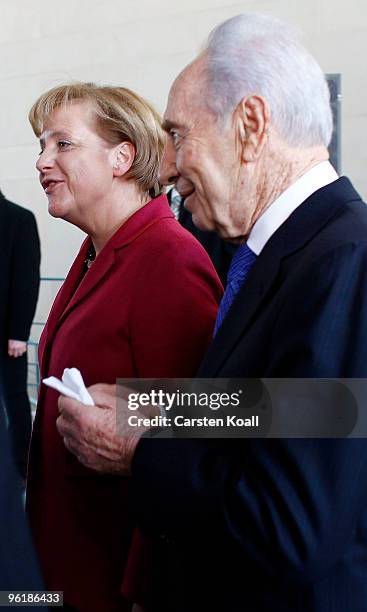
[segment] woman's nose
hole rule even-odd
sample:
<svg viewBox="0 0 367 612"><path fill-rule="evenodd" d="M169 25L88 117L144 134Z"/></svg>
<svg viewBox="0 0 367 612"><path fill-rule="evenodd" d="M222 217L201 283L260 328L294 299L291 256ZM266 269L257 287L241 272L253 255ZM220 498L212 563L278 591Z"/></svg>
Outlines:
<svg viewBox="0 0 367 612"><path fill-rule="evenodd" d="M51 151L44 149L39 156L36 163L36 167L39 172L43 172L47 169L53 167L54 163L54 159L52 154Z"/></svg>

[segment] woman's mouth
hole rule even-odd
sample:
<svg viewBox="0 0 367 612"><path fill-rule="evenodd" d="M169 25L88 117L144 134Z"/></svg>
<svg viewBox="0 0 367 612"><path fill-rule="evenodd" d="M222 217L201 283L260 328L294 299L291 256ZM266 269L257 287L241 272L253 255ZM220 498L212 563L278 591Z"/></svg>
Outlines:
<svg viewBox="0 0 367 612"><path fill-rule="evenodd" d="M54 192L56 188L64 182L65 181L53 179L44 179L46 180L42 181L42 186L46 194L48 195Z"/></svg>

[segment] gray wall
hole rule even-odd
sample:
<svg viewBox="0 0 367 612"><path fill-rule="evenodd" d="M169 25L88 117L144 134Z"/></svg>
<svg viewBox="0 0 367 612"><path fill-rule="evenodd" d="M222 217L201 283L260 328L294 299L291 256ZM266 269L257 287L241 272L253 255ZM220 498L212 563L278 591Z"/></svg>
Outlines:
<svg viewBox="0 0 367 612"><path fill-rule="evenodd" d="M27 120L29 107L39 94L47 88L71 79L92 80L104 83L126 85L149 99L163 112L170 83L181 68L193 58L210 29L220 21L244 10L269 12L297 24L305 32L305 42L316 56L326 73L342 72L342 171L350 176L361 193L367 196L367 177L364 171L366 156L364 137L367 125L367 79L365 75L367 8L363 0L351 0L346 3L336 0L286 0L234 2L227 0L186 0L182 3L165 0L58 0L0 0L0 186L5 195L35 211L40 228L43 250L42 274L64 276L82 240L81 232L62 221L50 218L47 213L47 201L39 185L34 165L39 148Z"/></svg>

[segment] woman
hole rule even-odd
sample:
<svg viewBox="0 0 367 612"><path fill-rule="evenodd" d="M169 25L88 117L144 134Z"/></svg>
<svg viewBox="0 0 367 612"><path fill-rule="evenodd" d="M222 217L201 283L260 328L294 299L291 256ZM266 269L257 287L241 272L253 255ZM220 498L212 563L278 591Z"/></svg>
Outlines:
<svg viewBox="0 0 367 612"><path fill-rule="evenodd" d="M88 234L53 305L40 342L39 360L42 378L52 375L60 378L65 367L79 367L87 386L102 380L113 384L117 377L189 377L193 375L210 340L221 289L216 273L201 246L174 219L164 195L159 195L158 168L164 142L158 116L149 104L128 89L80 83L57 87L43 94L30 110L30 121L41 146L37 167L42 185L47 195L50 215L67 220ZM30 457L28 503L35 540L48 590L63 590L66 603L80 612L116 612L130 609L120 591L131 539L131 522L127 508L128 481L118 477L101 477L83 467L64 447L55 425L58 414L56 392L42 385L33 432Z"/></svg>

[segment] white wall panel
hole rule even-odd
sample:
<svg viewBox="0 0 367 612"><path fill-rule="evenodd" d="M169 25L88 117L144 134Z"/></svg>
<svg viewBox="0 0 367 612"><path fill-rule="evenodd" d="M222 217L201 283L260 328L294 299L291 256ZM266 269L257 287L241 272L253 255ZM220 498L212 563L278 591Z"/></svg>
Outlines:
<svg viewBox="0 0 367 612"><path fill-rule="evenodd" d="M32 103L41 92L57 84L73 79L88 80L131 87L149 99L163 112L170 83L186 63L194 57L209 30L220 21L244 10L257 10L288 19L304 31L306 43L314 53L326 72L342 72L342 165L363 195L367 197L366 151L364 144L367 127L367 77L364 65L367 54L367 6L364 0L309 0L305 3L298 0L249 0L242 2L227 0L187 0L183 3L175 3L170 0L31 0L0 0L0 187L6 195L34 210L39 223L43 250L42 273L48 276L58 276L66 273L83 237L80 231L63 222L50 218L47 213L47 201L40 188L34 166L39 149L27 120L27 113Z"/></svg>

